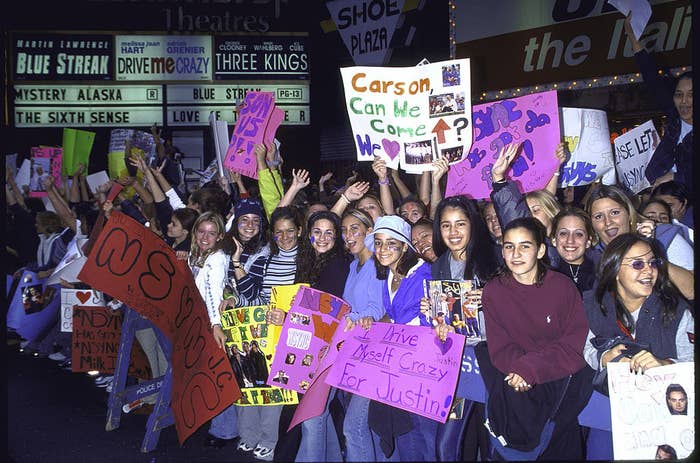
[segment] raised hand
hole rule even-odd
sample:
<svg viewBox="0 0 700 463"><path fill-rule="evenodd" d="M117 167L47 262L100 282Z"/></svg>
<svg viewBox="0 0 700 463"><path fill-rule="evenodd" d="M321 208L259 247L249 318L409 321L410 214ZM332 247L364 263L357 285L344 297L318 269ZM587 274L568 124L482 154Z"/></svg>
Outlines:
<svg viewBox="0 0 700 463"><path fill-rule="evenodd" d="M431 172L432 178L433 183L439 182L440 179L448 172L449 168L449 164L447 158L443 156L440 157L431 163L436 169Z"/></svg>
<svg viewBox="0 0 700 463"><path fill-rule="evenodd" d="M515 158L520 145L519 143L512 143L503 147L492 167L491 174L492 178L492 182L498 182L505 178L505 174L511 163Z"/></svg>
<svg viewBox="0 0 700 463"><path fill-rule="evenodd" d="M375 158L372 164L372 168L377 176L379 181L382 182L386 181L388 176L388 172L386 164L386 160L383 159L375 155Z"/></svg>
<svg viewBox="0 0 700 463"><path fill-rule="evenodd" d="M321 176L318 183L320 184L318 185L322 185L324 184L333 177L333 172L330 172L330 171L325 174Z"/></svg>
<svg viewBox="0 0 700 463"><path fill-rule="evenodd" d="M292 173L292 179L291 188L296 188L294 189L300 190L304 188L310 184L309 172L304 169L297 170L293 168Z"/></svg>
<svg viewBox="0 0 700 463"><path fill-rule="evenodd" d="M356 182L349 186L344 192L344 193L348 200L353 201L359 200L365 194L369 191L370 186L369 182Z"/></svg>

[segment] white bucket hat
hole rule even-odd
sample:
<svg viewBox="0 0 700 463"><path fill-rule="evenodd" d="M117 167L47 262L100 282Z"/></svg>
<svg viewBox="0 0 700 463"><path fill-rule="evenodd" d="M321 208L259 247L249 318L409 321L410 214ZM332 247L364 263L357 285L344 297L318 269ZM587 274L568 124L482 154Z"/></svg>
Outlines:
<svg viewBox="0 0 700 463"><path fill-rule="evenodd" d="M388 235L402 242L407 244L409 248L415 252L416 251L411 242L411 227L402 217L395 215L386 215L380 217L375 221L373 231L366 236L364 242L366 247L372 252L374 252L374 235L380 233Z"/></svg>

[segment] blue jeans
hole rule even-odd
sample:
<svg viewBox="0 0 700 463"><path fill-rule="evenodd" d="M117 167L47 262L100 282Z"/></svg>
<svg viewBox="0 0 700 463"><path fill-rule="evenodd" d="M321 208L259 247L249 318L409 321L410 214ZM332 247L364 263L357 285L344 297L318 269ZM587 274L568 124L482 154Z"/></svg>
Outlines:
<svg viewBox="0 0 700 463"><path fill-rule="evenodd" d="M301 424L302 434L300 446L295 461L298 462L317 462L321 461L330 462L342 462L343 460L337 434L332 417L329 411L329 406L334 397L336 392L336 388L331 388L324 410L320 415L306 420Z"/></svg>
<svg viewBox="0 0 700 463"><path fill-rule="evenodd" d="M400 461L437 461L436 454L436 439L438 422L428 418L412 413L410 413L411 422L413 425L413 429L407 433L396 437L396 446L398 450Z"/></svg>
<svg viewBox="0 0 700 463"><path fill-rule="evenodd" d="M467 422L472 409L473 402L465 400L464 408L462 418L454 420L449 419L443 424L438 424L436 439L436 450L438 459L442 462L453 461L462 461L462 449L465 436L464 436L467 426Z"/></svg>
<svg viewBox="0 0 700 463"><path fill-rule="evenodd" d="M219 414L213 418L210 425L209 434L220 439L232 439L238 436L237 416L236 405L230 405Z"/></svg>
<svg viewBox="0 0 700 463"><path fill-rule="evenodd" d="M345 418L343 424L343 431L346 441L346 461L351 462L371 462L376 461L374 446L369 444L373 437L370 430L368 420L368 414L370 399L354 394L350 394L350 399L347 408Z"/></svg>

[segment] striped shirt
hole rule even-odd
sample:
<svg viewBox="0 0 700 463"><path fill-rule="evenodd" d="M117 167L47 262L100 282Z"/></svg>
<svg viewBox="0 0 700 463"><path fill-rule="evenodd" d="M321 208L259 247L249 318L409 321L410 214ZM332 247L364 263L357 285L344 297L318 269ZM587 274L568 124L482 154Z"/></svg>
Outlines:
<svg viewBox="0 0 700 463"><path fill-rule="evenodd" d="M232 265L229 268L229 279L235 286L240 297L239 306L247 306L263 304L262 299L262 289L265 266L270 252L268 244L257 252L251 255L245 252L241 254L240 261L244 271L246 272L242 278L238 279L235 278L235 270Z"/></svg>
<svg viewBox="0 0 700 463"><path fill-rule="evenodd" d="M263 299L263 304L268 304L270 301L271 287L276 286L294 284L296 271L296 260L298 248L296 247L289 251L279 250L278 254L271 256L266 267L263 279L263 289L262 293Z"/></svg>

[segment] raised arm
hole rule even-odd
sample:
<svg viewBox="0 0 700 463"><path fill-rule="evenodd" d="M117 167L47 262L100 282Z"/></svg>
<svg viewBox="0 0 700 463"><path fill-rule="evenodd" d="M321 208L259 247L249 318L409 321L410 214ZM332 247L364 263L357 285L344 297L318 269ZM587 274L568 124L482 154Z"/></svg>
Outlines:
<svg viewBox="0 0 700 463"><path fill-rule="evenodd" d="M301 169L300 170L292 169L292 183L279 202L277 207L282 207L289 206L293 203L294 199L298 193L310 184L309 173L307 170Z"/></svg>
<svg viewBox="0 0 700 463"><path fill-rule="evenodd" d="M55 185L53 176L47 176L45 182L45 189L48 197L57 213L66 227L70 227L76 233L76 229L75 216L64 199L58 191Z"/></svg>
<svg viewBox="0 0 700 463"><path fill-rule="evenodd" d="M267 167L272 164L276 150L274 143L266 145L259 144L255 146L255 152L258 171L258 181L261 199L268 219L278 205L282 198L284 190L281 177L279 172L275 166ZM283 160L280 154L280 165Z"/></svg>
<svg viewBox="0 0 700 463"><path fill-rule="evenodd" d="M69 192L69 202L73 203L77 203L81 201L80 194L80 179L84 172L85 166L81 163L80 163L73 174L72 181Z"/></svg>
<svg viewBox="0 0 700 463"><path fill-rule="evenodd" d="M431 171L424 171L420 176L418 182L419 182L418 195L420 200L427 206L430 204L431 196Z"/></svg>
<svg viewBox="0 0 700 463"><path fill-rule="evenodd" d="M388 171L385 160L376 156L372 164L372 168L376 175L377 175L380 193L380 199L384 210L386 214L394 214L395 210L391 193Z"/></svg>
<svg viewBox="0 0 700 463"><path fill-rule="evenodd" d="M431 184L430 207L429 216L431 220L434 220L438 205L443 198L441 186L441 179L449 171L449 165L446 157L441 157L432 163L437 169L431 172Z"/></svg>
<svg viewBox="0 0 700 463"><path fill-rule="evenodd" d="M558 186L561 166L565 163L569 156L568 150L565 142L562 142L557 145L555 152L555 157L558 162L558 167L553 174L546 186L545 190L549 192L556 197L556 194Z"/></svg>
<svg viewBox="0 0 700 463"><path fill-rule="evenodd" d="M334 205L331 209L332 212L341 217L346 208L354 201L361 199L369 190L370 186L368 182L356 182L346 188Z"/></svg>
<svg viewBox="0 0 700 463"><path fill-rule="evenodd" d="M16 204L19 204L21 207L26 209L26 205L24 199L23 193L17 186L11 171L7 170L6 173L6 186L9 186L8 195L10 191L13 195L13 198Z"/></svg>
<svg viewBox="0 0 700 463"><path fill-rule="evenodd" d="M394 185L397 189L402 199L407 197L412 194L411 190L408 188L400 177L399 170L395 169L388 168L390 175Z"/></svg>

